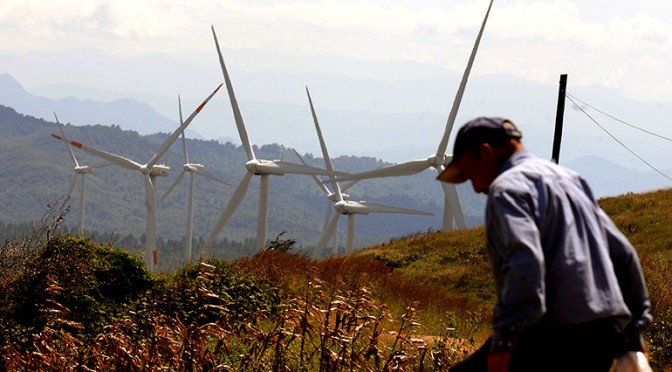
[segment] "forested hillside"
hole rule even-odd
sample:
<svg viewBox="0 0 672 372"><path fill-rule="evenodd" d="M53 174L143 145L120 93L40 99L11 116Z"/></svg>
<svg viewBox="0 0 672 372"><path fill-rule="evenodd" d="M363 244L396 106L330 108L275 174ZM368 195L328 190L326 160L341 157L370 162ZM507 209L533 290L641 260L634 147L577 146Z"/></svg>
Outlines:
<svg viewBox="0 0 672 372"><path fill-rule="evenodd" d="M74 173L65 145L51 137L50 133L59 133L55 123L20 114L5 106L0 106L0 126L3 134L0 138L1 173L0 184L0 220L6 224L35 221L43 215L48 204L55 205L66 194ZM357 217L356 246L361 247L418 231L435 230L441 228L443 201L441 189L432 170L413 176L362 181L347 190L353 200L362 200L433 212L434 216L419 216L375 214ZM131 234L141 240L145 227L145 214L143 180L140 173L108 165L87 176L84 225L87 233L113 233L122 238ZM328 201L311 177L294 175L271 177L268 239L272 239L284 231L284 238L296 239L299 248L308 248L316 244L322 230ZM194 238L207 238L244 173L245 151L230 143L222 144L216 141L188 140L190 161L204 164L209 172L233 186L225 186L205 178L196 178L194 229ZM93 147L129 158L140 163L146 163L169 134L140 135L133 131L125 131L116 125L109 126L99 125L75 126L65 124L66 137ZM186 176L157 209L157 232L160 239L182 240L186 226L186 205L188 184ZM255 176L242 203L217 238L240 242L255 237L258 181ZM172 167L168 178L159 178L157 196L161 197L181 170L184 162L181 144L178 140L160 161ZM350 172L362 171L388 165L378 158L348 156L333 159L335 169ZM463 185L459 190L468 225L481 224L483 200ZM258 159L283 159L299 163L293 151L278 143L255 148ZM76 229L79 212L79 185L69 201L70 209L66 215L65 226ZM78 149L73 149L81 165L91 165L102 161ZM324 167L322 158L306 153L305 159L312 165ZM344 242L345 218L340 222L341 234L339 241Z"/></svg>

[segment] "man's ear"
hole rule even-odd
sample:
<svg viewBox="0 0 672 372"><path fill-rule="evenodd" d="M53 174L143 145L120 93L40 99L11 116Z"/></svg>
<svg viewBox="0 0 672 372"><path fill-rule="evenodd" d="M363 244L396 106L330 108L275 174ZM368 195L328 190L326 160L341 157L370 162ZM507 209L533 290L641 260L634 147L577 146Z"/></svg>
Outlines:
<svg viewBox="0 0 672 372"><path fill-rule="evenodd" d="M488 143L483 143L479 145L479 151L481 158L487 159L491 159L495 157L494 148Z"/></svg>

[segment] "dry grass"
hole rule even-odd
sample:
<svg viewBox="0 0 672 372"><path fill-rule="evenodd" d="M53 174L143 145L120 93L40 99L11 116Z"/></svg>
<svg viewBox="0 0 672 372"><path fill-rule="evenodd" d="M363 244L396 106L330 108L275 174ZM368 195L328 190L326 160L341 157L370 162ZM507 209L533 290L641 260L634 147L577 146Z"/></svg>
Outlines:
<svg viewBox="0 0 672 372"><path fill-rule="evenodd" d="M64 303L71 289L60 285L58 277L49 277L40 311L46 323L22 342L1 342L0 369L11 371L37 370L200 371L346 371L444 371L476 349L489 334L491 309L495 301L490 271L484 248L484 231L481 227L445 233L431 232L405 237L346 256L315 260L299 255L270 251L233 262L224 272L206 261L198 264L196 281L184 287L190 291L185 312L166 311L171 302L156 301L162 294L147 295L118 309L117 314L92 337L82 337L85 330ZM672 266L672 189L639 195L626 195L600 200L601 204L639 251L653 305L654 323L645 336L655 370L670 370L672 334L668 325L672 322L672 285L667 276ZM20 249L3 252L23 252L0 261L15 273L22 269L11 260L26 260L39 244L46 244L53 228L48 228ZM251 309L232 306L241 304L227 291L242 289L252 305L262 304L264 299L280 299L276 306ZM221 275L234 275L270 284L258 285L240 279L234 287L222 287ZM5 283L12 280L12 272L4 277Z"/></svg>
<svg viewBox="0 0 672 372"><path fill-rule="evenodd" d="M336 280L335 285L327 286L318 276L318 269L314 267L305 274L300 294L283 302L278 313L271 316L262 312L254 314L238 325L225 316L214 322L185 324L178 319L169 317L152 307L115 319L90 343L76 337L71 330L82 326L69 318L69 310L58 302L64 291L54 280L49 283L48 291L52 297L43 311L49 314L47 323L26 348L12 342L2 349L2 369L10 371L37 370L96 370L140 371L149 370L194 371L216 370L229 371L310 371L314 370L335 371L353 370L362 371L443 370L469 352L468 342L448 344L446 339L418 335L417 310L410 305L396 321L384 304L373 299L369 288ZM206 288L214 267L202 263L199 278L204 284L199 292L207 304L200 311L205 315L217 303L211 300L221 297Z"/></svg>

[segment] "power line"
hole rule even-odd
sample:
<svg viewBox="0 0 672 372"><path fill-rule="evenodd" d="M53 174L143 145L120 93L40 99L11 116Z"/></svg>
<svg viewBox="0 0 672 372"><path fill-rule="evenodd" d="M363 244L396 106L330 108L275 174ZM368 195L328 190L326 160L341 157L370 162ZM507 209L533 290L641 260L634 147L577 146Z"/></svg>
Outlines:
<svg viewBox="0 0 672 372"><path fill-rule="evenodd" d="M565 93L567 98L582 112L601 129L624 148L633 155L639 159L648 166L662 176L671 181L672 181L672 178L671 178L663 173L629 148L608 131L601 125L580 106L576 102L570 94ZM618 119L614 118L614 120L617 120L623 123L646 132L668 140L670 139L651 133L640 128L635 127L622 121ZM587 104L586 105L612 118L613 117L598 110ZM577 100L584 104L586 103L578 99Z"/></svg>
<svg viewBox="0 0 672 372"><path fill-rule="evenodd" d="M615 117L603 111L598 109L582 100L568 93L565 93L567 97L569 97L571 101L572 99L580 102L586 106L612 119L628 126L646 133L668 141L672 141L672 139L658 134L634 125L630 124L625 121Z"/></svg>

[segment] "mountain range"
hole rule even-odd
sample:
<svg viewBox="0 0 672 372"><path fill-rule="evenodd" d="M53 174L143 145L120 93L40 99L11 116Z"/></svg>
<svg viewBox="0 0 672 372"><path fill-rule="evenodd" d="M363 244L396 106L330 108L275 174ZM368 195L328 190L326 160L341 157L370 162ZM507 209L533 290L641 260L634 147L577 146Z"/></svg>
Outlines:
<svg viewBox="0 0 672 372"><path fill-rule="evenodd" d="M0 220L4 222L38 221L48 205L54 205L66 195L74 170L65 145L49 134L59 133L56 123L21 114L6 106L0 106L0 127L4 133L0 141L1 171L3 176L0 180ZM348 190L352 200L362 200L433 212L432 216L390 215L376 214L357 217L357 248L420 231L437 230L441 225L443 195L433 172L426 171L415 176L362 181ZM87 177L84 230L139 236L143 235L145 215L142 175L114 166L98 168ZM269 239L284 231L302 247L314 246L319 239L328 205L327 199L310 176L285 175L281 177L272 177L270 190ZM70 139L143 163L147 161L166 138L168 134L141 135L134 131L124 130L117 126L92 125L78 126L67 124L63 130ZM244 149L229 142L224 144L211 140L188 139L190 161L203 163L209 172L231 184L236 184L245 172L244 164L247 160ZM196 183L194 237L208 237L234 188L201 177ZM187 183L182 183L158 207L158 235L163 239L181 239L185 232ZM253 238L255 233L258 180L253 179L246 197L219 237L235 241ZM162 196L178 174L184 162L181 144L177 141L160 161L171 167L170 176L158 178L157 195ZM390 164L371 157L342 156L333 159L335 169L350 172L362 171ZM255 147L258 158L283 159L300 163L292 149L276 144ZM468 225L479 225L483 199L465 191L464 210ZM74 190L65 224L71 228L77 225L79 189ZM91 165L101 160L75 148L75 155L81 165ZM323 167L323 160L306 153L304 157L311 165ZM339 241L343 242L345 221L342 221Z"/></svg>
<svg viewBox="0 0 672 372"><path fill-rule="evenodd" d="M311 120L305 89L309 87L331 155L371 156L393 162L425 157L435 151L445 125L460 79L461 71L452 71L440 66L410 61L382 61L358 59L332 55L305 57L290 56L268 50L224 49L224 54L251 140L258 145L278 143L318 155L320 151ZM0 54L0 73L10 74L35 96L56 99L71 98L109 102L131 98L148 105L173 123L178 122L177 97L181 96L185 107L195 106L223 79L213 44L212 53L197 52L185 54L148 54L123 58L93 49L81 49L62 52L30 52L19 54ZM574 84L572 71L568 71L567 93L582 101L566 101L561 162L568 163L586 156L598 156L623 167L647 172L655 168L670 168L660 155L669 152L670 142L623 124L620 120L671 139L672 103L647 102L624 98L613 89L601 85L581 86ZM537 81L524 77L502 74L478 74L478 57L457 116L456 125L480 115L507 116L524 131L526 145L540 155L550 157L558 99L558 81ZM211 107L190 128L192 137L238 143L238 136L226 95L214 97ZM63 115L63 119L76 125L98 123L113 124L145 134L171 130L176 124L167 127L127 117L123 121L105 122L98 116L81 122L73 112L73 118ZM22 113L50 120L52 109L44 116L30 110L17 108ZM653 173L654 182L669 182Z"/></svg>

